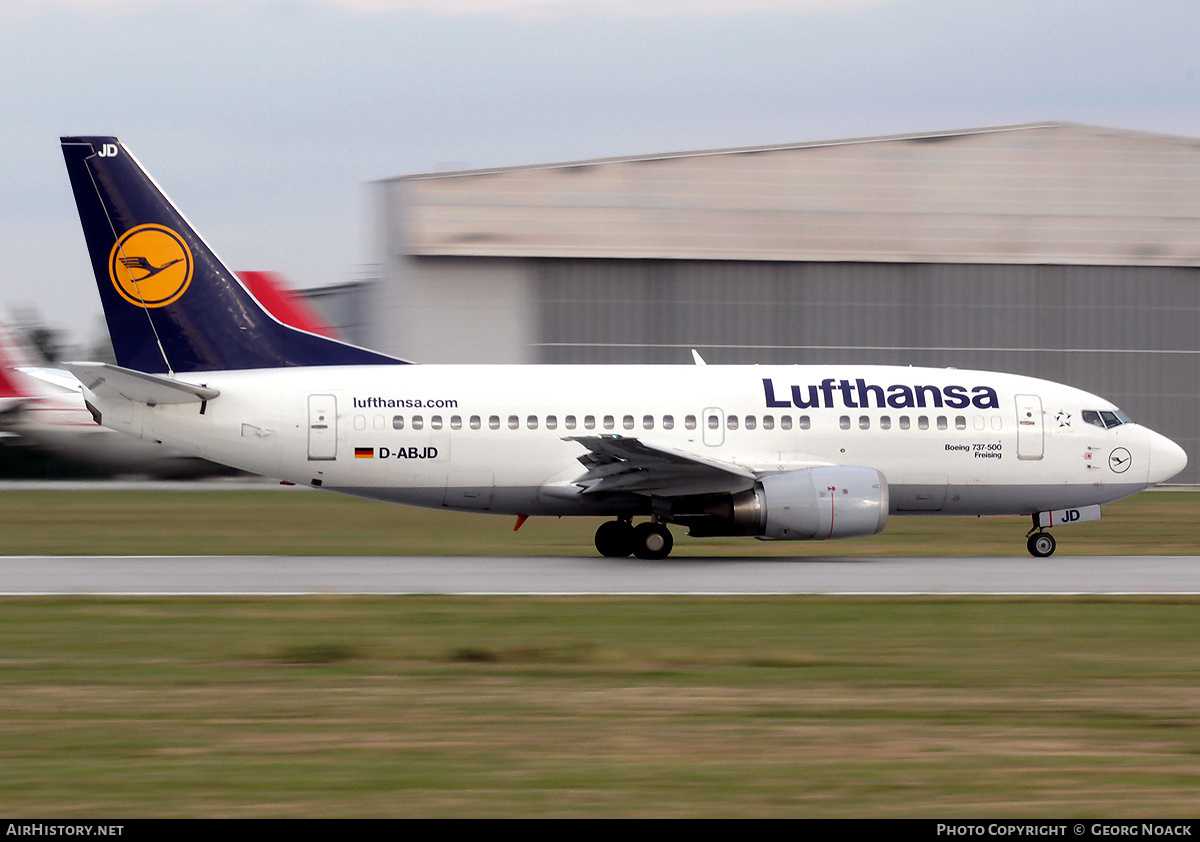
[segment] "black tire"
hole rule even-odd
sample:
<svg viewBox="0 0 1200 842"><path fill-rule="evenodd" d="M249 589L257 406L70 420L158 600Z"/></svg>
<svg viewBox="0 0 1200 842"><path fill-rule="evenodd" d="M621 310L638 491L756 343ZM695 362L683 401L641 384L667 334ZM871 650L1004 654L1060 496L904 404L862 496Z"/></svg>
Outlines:
<svg viewBox="0 0 1200 842"><path fill-rule="evenodd" d="M1056 548L1056 541L1050 533L1044 532L1031 535L1027 543L1029 554L1039 558L1043 558L1051 556L1054 552Z"/></svg>
<svg viewBox="0 0 1200 842"><path fill-rule="evenodd" d="M639 559L654 560L666 558L670 553L673 547L673 538L668 528L664 525L652 522L648 522L639 525L633 531L633 552Z"/></svg>
<svg viewBox="0 0 1200 842"><path fill-rule="evenodd" d="M634 551L634 529L629 521L609 521L600 525L595 534L595 546L602 556L615 558L628 557Z"/></svg>

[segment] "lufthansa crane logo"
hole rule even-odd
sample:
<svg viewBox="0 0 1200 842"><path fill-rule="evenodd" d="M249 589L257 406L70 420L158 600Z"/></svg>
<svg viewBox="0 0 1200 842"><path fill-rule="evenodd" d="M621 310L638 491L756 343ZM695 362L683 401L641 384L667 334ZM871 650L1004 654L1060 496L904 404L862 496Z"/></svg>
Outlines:
<svg viewBox="0 0 1200 842"><path fill-rule="evenodd" d="M145 224L133 228L123 234L114 245L109 258L109 274L115 288L124 299L135 306L146 308L156 308L168 305L179 299L187 289L192 279L194 267L192 254L181 236L170 228L155 224Z"/></svg>
<svg viewBox="0 0 1200 842"><path fill-rule="evenodd" d="M1131 455L1127 448L1119 447L1112 451L1109 457L1110 468L1117 473L1123 473L1130 467Z"/></svg>

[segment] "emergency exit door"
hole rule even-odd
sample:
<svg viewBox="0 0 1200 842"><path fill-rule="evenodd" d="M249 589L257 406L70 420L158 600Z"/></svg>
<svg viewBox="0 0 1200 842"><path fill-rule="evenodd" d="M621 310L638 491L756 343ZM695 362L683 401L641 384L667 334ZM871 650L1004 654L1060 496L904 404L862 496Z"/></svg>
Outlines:
<svg viewBox="0 0 1200 842"><path fill-rule="evenodd" d="M720 446L724 443L725 414L720 408L708 407L703 410L702 417L702 439L705 445L712 446Z"/></svg>
<svg viewBox="0 0 1200 842"><path fill-rule="evenodd" d="M332 395L310 395L308 399L308 461L336 460L337 452L337 421L336 398Z"/></svg>

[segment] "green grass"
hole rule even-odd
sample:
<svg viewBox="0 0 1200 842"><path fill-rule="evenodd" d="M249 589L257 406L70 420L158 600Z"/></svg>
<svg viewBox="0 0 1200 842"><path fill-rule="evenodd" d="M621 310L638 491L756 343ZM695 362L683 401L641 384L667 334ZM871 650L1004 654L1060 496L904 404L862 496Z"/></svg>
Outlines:
<svg viewBox="0 0 1200 842"><path fill-rule="evenodd" d="M90 554L410 555L593 556L597 518L533 518L514 533L515 518L410 508L301 489L252 491L0 490L0 546L5 554ZM884 534L870 538L823 542L762 542L751 539L688 539L677 526L675 556L1005 556L1026 554L1024 536L1030 525L1026 517L892 517ZM1102 521L1057 528L1058 554L1200 555L1200 493L1150 491L1106 507Z"/></svg>
<svg viewBox="0 0 1200 842"><path fill-rule="evenodd" d="M467 598L411 596L267 598L8 598L0 601L0 699L0 812L12 816L71 817L853 816L858 817L1194 817L1200 785L1200 707L1197 599L734 598Z"/></svg>

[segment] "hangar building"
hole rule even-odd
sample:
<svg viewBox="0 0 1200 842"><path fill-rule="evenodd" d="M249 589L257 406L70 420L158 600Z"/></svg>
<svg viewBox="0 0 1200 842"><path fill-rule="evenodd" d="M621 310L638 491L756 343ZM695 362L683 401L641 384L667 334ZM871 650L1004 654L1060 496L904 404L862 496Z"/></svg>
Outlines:
<svg viewBox="0 0 1200 842"><path fill-rule="evenodd" d="M400 177L377 183L379 281L363 288L369 318L359 342L418 362L625 363L690 363L693 347L710 363L882 363L993 369L1039 376L1097 392L1185 447L1191 463L1178 481L1200 481L1200 141L1067 124L1034 124L961 131L682 153Z"/></svg>

